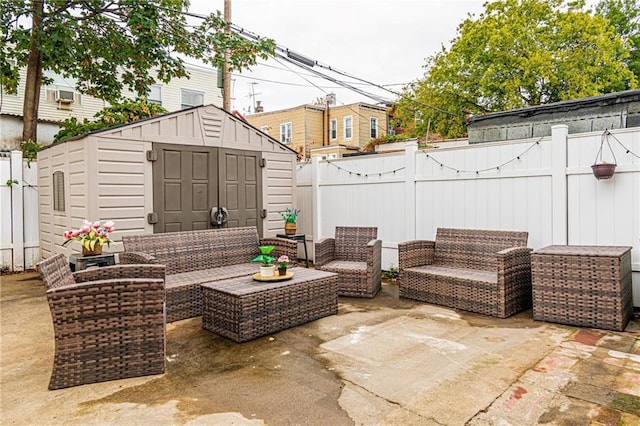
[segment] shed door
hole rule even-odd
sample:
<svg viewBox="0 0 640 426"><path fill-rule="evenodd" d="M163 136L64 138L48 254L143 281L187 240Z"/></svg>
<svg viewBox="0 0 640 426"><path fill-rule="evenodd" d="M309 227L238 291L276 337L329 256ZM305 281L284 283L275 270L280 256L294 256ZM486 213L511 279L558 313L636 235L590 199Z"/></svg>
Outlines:
<svg viewBox="0 0 640 426"><path fill-rule="evenodd" d="M154 150L157 154L157 159L153 164L154 210L157 222L154 226L154 233L192 230L212 228L221 226L212 218L212 209L224 210L226 214L223 227L257 226L259 234L262 235L262 222L259 218L261 175L259 168L260 153L256 152L183 145L154 144Z"/></svg>

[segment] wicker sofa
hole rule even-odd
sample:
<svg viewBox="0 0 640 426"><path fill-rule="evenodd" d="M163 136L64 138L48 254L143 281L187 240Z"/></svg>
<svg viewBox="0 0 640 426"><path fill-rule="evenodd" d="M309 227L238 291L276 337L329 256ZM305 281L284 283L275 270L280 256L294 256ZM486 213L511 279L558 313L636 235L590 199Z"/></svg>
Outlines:
<svg viewBox="0 0 640 426"><path fill-rule="evenodd" d="M55 355L49 389L53 390L91 383L165 373L165 296L164 285L165 269L163 265L123 265L94 268L72 273L67 258L62 254L58 254L38 263L37 268L46 288L46 294L52 316L55 341Z"/></svg>
<svg viewBox="0 0 640 426"><path fill-rule="evenodd" d="M501 318L505 318L532 307L531 267L531 249L527 248L528 232L438 228L435 241L410 241L398 244L400 281L399 292L400 297L461 309Z"/></svg>
<svg viewBox="0 0 640 426"><path fill-rule="evenodd" d="M280 238L260 238L255 227L240 227L165 233L145 235L132 235L122 236L125 252L119 254L120 264L158 263L166 266L166 288L167 322L171 322L202 315L203 307L201 284L209 282L253 274L258 271L258 265L250 262L259 252L258 245L271 245L275 246L272 256L287 255L293 261L297 256L297 241Z"/></svg>

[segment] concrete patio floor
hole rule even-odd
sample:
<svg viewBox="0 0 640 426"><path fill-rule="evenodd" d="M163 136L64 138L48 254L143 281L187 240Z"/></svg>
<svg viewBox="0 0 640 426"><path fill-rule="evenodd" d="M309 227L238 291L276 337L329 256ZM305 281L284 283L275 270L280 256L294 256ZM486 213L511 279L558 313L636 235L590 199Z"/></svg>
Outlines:
<svg viewBox="0 0 640 426"><path fill-rule="evenodd" d="M533 425L640 424L640 322L637 315L623 333L532 321L531 310L504 320L398 299L397 284L387 283L374 300L341 298L339 314L242 344L232 342L202 329L200 317L168 324L166 374L101 383L54 391L47 390L54 350L53 329L43 285L34 272L0 276L0 398L0 424L5 425L244 425Z"/></svg>

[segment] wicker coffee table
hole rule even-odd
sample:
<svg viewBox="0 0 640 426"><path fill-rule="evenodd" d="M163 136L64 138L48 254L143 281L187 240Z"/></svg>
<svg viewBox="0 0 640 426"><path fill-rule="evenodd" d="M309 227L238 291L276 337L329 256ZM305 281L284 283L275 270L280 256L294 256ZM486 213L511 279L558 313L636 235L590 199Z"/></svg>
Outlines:
<svg viewBox="0 0 640 426"><path fill-rule="evenodd" d="M605 246L550 246L533 252L531 261L532 267L533 316L537 320L622 331L633 315L631 273L631 247Z"/></svg>
<svg viewBox="0 0 640 426"><path fill-rule="evenodd" d="M327 316L337 314L338 308L338 275L333 273L303 268L293 268L294 277L290 280L274 282L259 282L248 276L219 281L203 284L203 316L202 325L205 329L240 343L315 320Z"/></svg>

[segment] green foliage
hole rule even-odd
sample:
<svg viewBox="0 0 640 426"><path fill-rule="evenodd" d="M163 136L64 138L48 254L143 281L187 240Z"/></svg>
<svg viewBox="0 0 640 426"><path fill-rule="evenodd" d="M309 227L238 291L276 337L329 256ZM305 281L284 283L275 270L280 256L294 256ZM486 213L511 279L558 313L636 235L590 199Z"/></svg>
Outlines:
<svg viewBox="0 0 640 426"><path fill-rule="evenodd" d="M259 246L259 248L261 252L261 254L252 259L252 262L260 262L262 267L263 266L270 266L271 264L275 259L274 257L270 256L270 253L274 250L275 246Z"/></svg>
<svg viewBox="0 0 640 426"><path fill-rule="evenodd" d="M399 269L392 264L391 264L388 270L384 271L383 272L383 277L386 279L392 280L392 281L397 279L399 275Z"/></svg>
<svg viewBox="0 0 640 426"><path fill-rule="evenodd" d="M443 137L459 137L466 135L466 119L471 114L483 114L602 94L617 87L636 87L637 80L624 61L629 57L629 49L605 17L582 9L583 1L569 2L562 0L501 0L486 3L484 12L475 20L472 15L461 23L449 49L445 48L427 59L425 78L406 88L396 107L396 116L417 134L425 135L428 127Z"/></svg>
<svg viewBox="0 0 640 426"><path fill-rule="evenodd" d="M297 222L297 218L301 211L298 209L294 209L286 208L285 212L280 212L281 217L285 220L286 223L295 223Z"/></svg>
<svg viewBox="0 0 640 426"><path fill-rule="evenodd" d="M8 179L6 182L6 186L11 187L14 185L18 185L19 183L20 182L16 179Z"/></svg>
<svg viewBox="0 0 640 426"><path fill-rule="evenodd" d="M36 159L38 151L42 149L44 145L38 143L31 140L21 142L21 147L23 158L27 160L27 165L30 169L31 162Z"/></svg>
<svg viewBox="0 0 640 426"><path fill-rule="evenodd" d="M94 115L97 120L91 121L85 119L81 122L74 117L65 120L60 126L60 130L54 137L54 141L60 141L71 137L106 128L127 123L138 120L153 117L167 112L167 110L158 104L150 103L144 98L140 98L135 100L126 100L120 103L115 103L110 106L105 108Z"/></svg>
<svg viewBox="0 0 640 426"><path fill-rule="evenodd" d="M616 32L630 48L630 55L626 62L629 68L636 75L636 80L640 81L640 3L636 0L601 0L596 7L596 12L608 19L614 27Z"/></svg>
<svg viewBox="0 0 640 426"><path fill-rule="evenodd" d="M235 71L256 64L257 57L265 59L274 51L275 41L268 39L250 40L232 31L226 31L227 25L219 11L199 20L185 17L189 0L134 0L44 1L41 24L33 16L38 16L37 3L20 0L3 0L0 4L0 26L2 30L0 48L1 83L7 92L14 93L18 84L18 69L28 66L30 57L36 59L41 54L40 69L53 71L64 76L77 79L77 89L82 93L113 102L119 100L125 88L142 96L148 93L150 85L158 80L166 83L174 77L188 77L181 55L199 59L221 70L225 63L224 52L230 50L229 67ZM41 84L41 74L36 83Z"/></svg>

